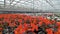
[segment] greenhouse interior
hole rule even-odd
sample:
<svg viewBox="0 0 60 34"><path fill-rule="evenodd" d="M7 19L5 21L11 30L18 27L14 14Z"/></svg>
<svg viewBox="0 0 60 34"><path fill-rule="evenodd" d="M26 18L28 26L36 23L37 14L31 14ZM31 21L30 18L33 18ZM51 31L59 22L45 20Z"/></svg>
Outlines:
<svg viewBox="0 0 60 34"><path fill-rule="evenodd" d="M60 0L0 0L0 34L60 34Z"/></svg>

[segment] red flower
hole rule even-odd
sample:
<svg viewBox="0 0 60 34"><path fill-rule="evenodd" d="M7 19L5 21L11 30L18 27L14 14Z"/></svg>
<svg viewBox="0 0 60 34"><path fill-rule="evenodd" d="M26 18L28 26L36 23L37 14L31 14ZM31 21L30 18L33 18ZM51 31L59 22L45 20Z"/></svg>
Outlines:
<svg viewBox="0 0 60 34"><path fill-rule="evenodd" d="M48 28L50 29L46 29L47 34L53 34L53 33L52 29Z"/></svg>

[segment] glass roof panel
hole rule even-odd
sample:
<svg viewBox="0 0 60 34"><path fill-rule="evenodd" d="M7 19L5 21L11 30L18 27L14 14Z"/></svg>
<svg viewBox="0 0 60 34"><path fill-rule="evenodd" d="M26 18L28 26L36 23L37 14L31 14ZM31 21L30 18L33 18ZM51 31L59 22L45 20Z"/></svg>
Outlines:
<svg viewBox="0 0 60 34"><path fill-rule="evenodd" d="M23 7L28 9L32 9L43 10L57 10L55 9L60 10L60 0L0 0L0 9L3 7L5 7L2 9L6 8L4 9L10 8L14 9L14 8L18 9L16 8L23 8ZM2 6L2 5L3 5L3 6Z"/></svg>

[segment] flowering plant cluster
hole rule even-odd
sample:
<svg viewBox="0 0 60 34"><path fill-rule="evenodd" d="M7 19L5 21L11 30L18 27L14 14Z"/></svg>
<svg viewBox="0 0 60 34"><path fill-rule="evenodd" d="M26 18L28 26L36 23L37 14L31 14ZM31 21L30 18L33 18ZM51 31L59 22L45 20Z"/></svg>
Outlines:
<svg viewBox="0 0 60 34"><path fill-rule="evenodd" d="M58 18L53 19L53 17L52 19L50 15L49 18L50 16L50 20L48 17L40 16L34 16L21 14L0 14L0 34L30 34L28 33L33 34L60 34L60 21L58 20L56 19Z"/></svg>

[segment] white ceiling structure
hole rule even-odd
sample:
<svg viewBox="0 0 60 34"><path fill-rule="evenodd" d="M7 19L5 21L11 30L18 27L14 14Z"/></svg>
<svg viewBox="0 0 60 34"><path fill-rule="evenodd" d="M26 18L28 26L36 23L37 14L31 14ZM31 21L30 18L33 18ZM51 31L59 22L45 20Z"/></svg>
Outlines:
<svg viewBox="0 0 60 34"><path fill-rule="evenodd" d="M55 11L60 11L60 0L0 0L0 10L25 10L23 11L28 10L29 11L33 10L38 11L42 10L43 11L47 10L52 11L57 10Z"/></svg>

